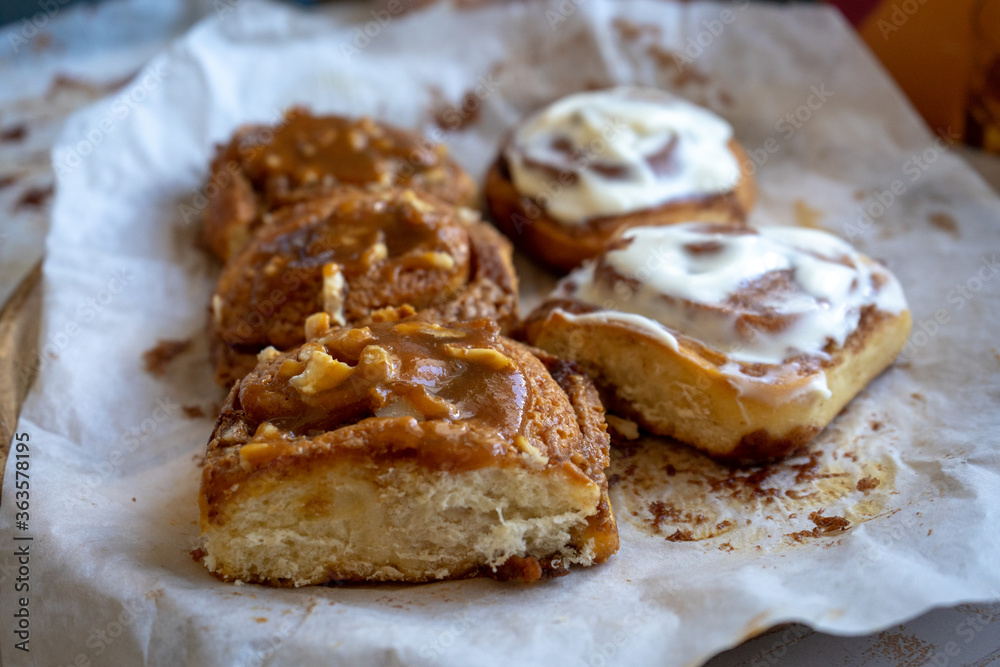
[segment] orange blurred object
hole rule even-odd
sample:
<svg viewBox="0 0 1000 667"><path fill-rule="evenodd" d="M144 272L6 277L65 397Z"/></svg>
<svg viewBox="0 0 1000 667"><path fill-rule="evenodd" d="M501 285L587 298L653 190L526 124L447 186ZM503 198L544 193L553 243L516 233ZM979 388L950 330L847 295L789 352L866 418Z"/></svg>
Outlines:
<svg viewBox="0 0 1000 667"><path fill-rule="evenodd" d="M965 112L969 82L973 67L973 13L980 0L884 0L868 13L858 27L863 38L899 84L930 127L936 132L952 141L961 140L965 131Z"/></svg>

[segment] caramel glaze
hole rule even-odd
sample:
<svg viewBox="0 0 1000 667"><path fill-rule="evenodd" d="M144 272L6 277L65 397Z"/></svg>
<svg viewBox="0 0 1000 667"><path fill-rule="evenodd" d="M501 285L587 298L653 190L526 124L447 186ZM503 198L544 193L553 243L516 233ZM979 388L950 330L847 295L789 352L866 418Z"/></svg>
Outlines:
<svg viewBox="0 0 1000 667"><path fill-rule="evenodd" d="M280 123L273 126L253 125L240 128L227 145L217 147L209 183L220 189L219 195L211 197L205 213L205 240L209 247L223 259L228 259L244 245L254 231L267 222L270 214L282 207L350 187L374 185L412 188L457 205L474 205L476 200L475 182L449 157L445 145L432 143L417 134L374 121L366 117L355 119L337 116L315 116L302 108L291 108Z"/></svg>
<svg viewBox="0 0 1000 667"><path fill-rule="evenodd" d="M582 484L597 483L606 509L608 442L601 405L590 379L569 364L499 335L496 323L486 319L447 327L410 318L399 322L382 322L359 328L334 328L322 337L264 362L232 388L209 443L202 493L205 520L222 525L226 520L220 511L237 486L299 466L340 459L384 465L406 460L432 470L461 471L493 466L541 466L559 469ZM601 535L601 547L617 546L617 532L609 511L596 517L587 534ZM314 375L310 383L302 375L319 359L335 371Z"/></svg>
<svg viewBox="0 0 1000 667"><path fill-rule="evenodd" d="M309 315L324 310L324 271L338 271L342 282L339 323L333 313L333 323L351 324L367 322L377 310L406 304L430 319L471 319L494 316L505 327L515 315L517 290L508 244L487 225L470 217L467 212L406 190L353 191L329 196L283 210L272 226L261 230L254 240L226 265L217 286L209 326L221 384L249 372L257 352L269 344L283 350L304 342L303 324Z"/></svg>

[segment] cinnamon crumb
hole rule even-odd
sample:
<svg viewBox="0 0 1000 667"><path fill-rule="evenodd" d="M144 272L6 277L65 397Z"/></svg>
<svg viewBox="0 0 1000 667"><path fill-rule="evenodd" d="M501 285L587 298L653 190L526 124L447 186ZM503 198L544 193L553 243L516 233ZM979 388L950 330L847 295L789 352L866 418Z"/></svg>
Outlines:
<svg viewBox="0 0 1000 667"><path fill-rule="evenodd" d="M205 416L205 412L200 406L194 405L185 405L181 407L186 417L192 419L201 418Z"/></svg>
<svg viewBox="0 0 1000 667"><path fill-rule="evenodd" d="M869 491L877 487L880 482L877 478L871 476L867 476L858 480L856 487L858 491L864 492L866 496Z"/></svg>
<svg viewBox="0 0 1000 667"><path fill-rule="evenodd" d="M664 538L668 541L674 542L681 541L693 541L695 539L690 531L684 531L677 529L674 533Z"/></svg>
<svg viewBox="0 0 1000 667"><path fill-rule="evenodd" d="M191 339L179 340L164 340L160 339L156 346L146 351L143 356L146 371L153 375L160 376L165 375L168 364L175 358L189 349L192 343Z"/></svg>
<svg viewBox="0 0 1000 667"><path fill-rule="evenodd" d="M719 546L719 550L720 550L728 552L732 552L734 549L730 542L725 542L727 543L724 543Z"/></svg>
<svg viewBox="0 0 1000 667"><path fill-rule="evenodd" d="M54 192L54 187L51 185L41 187L35 187L26 189L14 205L14 210L17 211L26 208L40 208L47 202Z"/></svg>

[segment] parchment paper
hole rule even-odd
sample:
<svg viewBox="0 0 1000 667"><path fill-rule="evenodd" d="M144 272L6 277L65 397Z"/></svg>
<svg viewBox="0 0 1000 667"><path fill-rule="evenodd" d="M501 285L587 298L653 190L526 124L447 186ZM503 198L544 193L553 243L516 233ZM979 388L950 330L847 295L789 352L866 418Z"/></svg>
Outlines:
<svg viewBox="0 0 1000 667"><path fill-rule="evenodd" d="M233 0L150 63L126 89L72 117L53 153L58 182L46 259L41 369L17 430L29 435L30 515L25 530L15 526L16 464L9 460L2 492L2 656L5 664L303 665L312 664L694 664L775 623L796 620L831 633L866 633L942 604L1000 598L1000 517L998 268L1000 200L928 131L836 13L820 8L586 0L456 9L440 4L413 14L371 14L370 6L346 6L305 14L278 5ZM815 225L837 232L888 263L904 285L914 313L914 334L902 360L862 393L804 455L770 468L730 471L671 443L646 439L621 448L614 458L612 499L621 529L622 550L606 564L532 587L476 580L416 586L366 585L278 590L220 583L188 554L196 546L200 461L222 393L212 383L202 325L218 267L194 246L210 148L244 121L271 121L295 102L322 112L364 113L444 139L467 168L481 178L503 133L521 114L569 91L632 81L676 91L727 116L755 162L761 200L752 222ZM160 339L187 339L194 344L158 378L143 370L142 354ZM525 309L537 301L552 279L521 260ZM12 648L22 596L29 598L30 654ZM16 548L30 543L30 591L15 594Z"/></svg>

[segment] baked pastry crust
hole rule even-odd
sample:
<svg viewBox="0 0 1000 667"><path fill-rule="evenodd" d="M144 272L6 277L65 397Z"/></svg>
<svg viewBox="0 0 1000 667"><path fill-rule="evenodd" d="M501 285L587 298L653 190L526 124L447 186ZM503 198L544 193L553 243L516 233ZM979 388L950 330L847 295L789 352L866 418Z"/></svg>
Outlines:
<svg viewBox="0 0 1000 667"><path fill-rule="evenodd" d="M518 192L511 178L505 157L501 153L488 172L484 188L484 195L492 221L521 251L553 270L564 273L597 256L607 248L617 234L631 227L673 224L693 221L740 224L744 223L756 200L756 187L751 176L744 172L731 192L668 202L662 205L625 214L595 218L578 225L566 225L554 219L536 202ZM740 165L749 159L738 142L731 141L728 146Z"/></svg>
<svg viewBox="0 0 1000 667"><path fill-rule="evenodd" d="M573 366L499 335L494 323L484 320L450 327L410 319L355 329L336 328L288 353L266 350L257 369L233 386L209 443L200 496L204 564L219 578L296 587L336 580L413 582L481 575L526 581L563 573L568 566L600 564L618 549L618 535L607 497L608 440L601 405L591 381Z"/></svg>
<svg viewBox="0 0 1000 667"><path fill-rule="evenodd" d="M327 312L331 326L370 323L382 308L410 305L420 318L441 322L494 317L505 331L517 317L517 281L512 262L510 244L471 210L454 207L409 190L384 189L380 190L346 190L284 209L223 270L210 306L209 333L217 381L225 387L254 368L257 353L269 345L285 350L305 341L303 325L311 313Z"/></svg>
<svg viewBox="0 0 1000 667"><path fill-rule="evenodd" d="M779 363L746 362L679 329L611 311L569 296L571 289L558 292L528 316L518 336L552 353L578 362L595 380L608 411L630 418L652 433L676 438L720 460L744 465L779 459L806 444L822 431L850 400L892 363L908 338L912 319L908 310L887 311L870 304L860 309L858 323L841 345L830 339L820 352L790 356ZM731 302L750 307L740 315L734 310L734 322L760 327L757 331L778 330L794 322L794 316L781 315L769 305L758 309L754 304L770 297L751 288ZM683 306L696 319L705 317L706 309L690 302ZM875 281L895 280L878 266ZM769 287L771 294L787 287L776 284ZM876 268L875 262L860 255L862 262ZM601 280L601 264L594 270ZM563 282L572 282L576 273Z"/></svg>
<svg viewBox="0 0 1000 667"><path fill-rule="evenodd" d="M456 205L476 206L477 192L474 181L450 158L445 145L432 143L421 136L365 117L355 119L336 116L314 116L305 109L296 107L287 111L282 121L275 126L249 125L238 128L228 144L217 146L208 181L208 202L203 214L203 239L207 247L222 260L229 259L248 243L254 232L267 222L273 212L285 206L332 193L343 187L374 185L412 188Z"/></svg>

